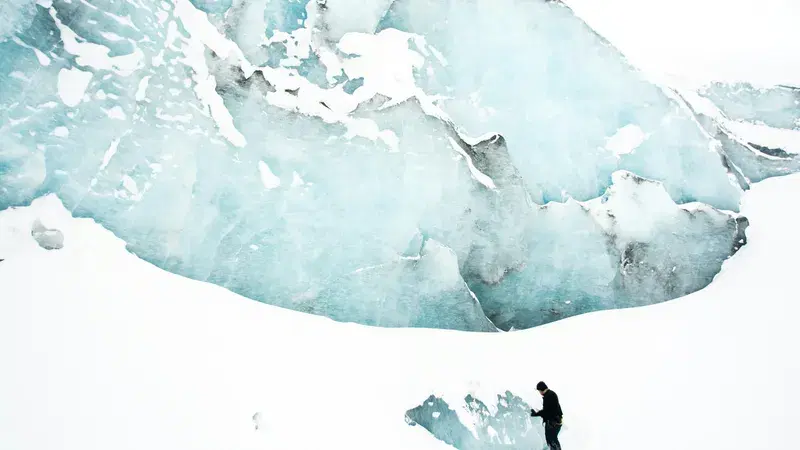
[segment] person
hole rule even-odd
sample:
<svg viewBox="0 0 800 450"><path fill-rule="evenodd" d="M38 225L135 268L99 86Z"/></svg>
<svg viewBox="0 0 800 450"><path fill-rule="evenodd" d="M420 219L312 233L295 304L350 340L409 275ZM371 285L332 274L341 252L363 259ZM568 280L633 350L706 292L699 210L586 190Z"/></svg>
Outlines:
<svg viewBox="0 0 800 450"><path fill-rule="evenodd" d="M558 440L558 435L562 426L563 414L557 394L553 391L541 380L536 387L543 398L543 407L539 412L531 408L531 417L541 417L545 428L545 438L550 450L561 450L561 446Z"/></svg>

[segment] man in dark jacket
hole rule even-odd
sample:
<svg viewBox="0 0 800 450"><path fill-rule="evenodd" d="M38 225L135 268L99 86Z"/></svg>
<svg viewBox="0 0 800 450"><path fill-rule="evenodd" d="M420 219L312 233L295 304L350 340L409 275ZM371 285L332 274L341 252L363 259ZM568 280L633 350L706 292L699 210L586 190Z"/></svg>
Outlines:
<svg viewBox="0 0 800 450"><path fill-rule="evenodd" d="M563 413L556 393L549 389L542 380L535 386L543 398L543 407L541 411L531 410L531 415L535 417L541 417L545 428L545 434L546 442L551 450L562 450L558 439L558 435L561 429Z"/></svg>

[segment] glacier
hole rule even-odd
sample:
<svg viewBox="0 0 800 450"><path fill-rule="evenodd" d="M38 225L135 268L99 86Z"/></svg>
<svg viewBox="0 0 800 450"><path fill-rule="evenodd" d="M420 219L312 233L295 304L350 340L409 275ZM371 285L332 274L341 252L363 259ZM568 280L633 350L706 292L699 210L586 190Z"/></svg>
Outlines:
<svg viewBox="0 0 800 450"><path fill-rule="evenodd" d="M452 449L445 440L472 449L510 448L509 442L534 446L544 438L540 420L523 416L524 408L542 406L534 382L543 378L558 392L567 417L561 437L565 447L578 450L628 450L795 449L799 394L800 359L793 357L800 335L795 263L800 247L800 237L790 225L799 220L800 175L768 179L745 193L741 210L751 219L747 245L729 260L709 287L676 300L640 308L600 311L513 333L474 333L445 330L376 328L340 322L255 302L220 287L166 272L125 251L127 243L91 219L75 218L53 193L0 214L0 357L8 370L0 371L0 436L6 447L18 450L86 450L166 448L197 450L318 449ZM45 250L30 231L37 218L45 228L63 233L63 249ZM686 414L686 394L703 406L703 427L675 426L675 418ZM745 387L759 385L757 396Z"/></svg>
<svg viewBox="0 0 800 450"><path fill-rule="evenodd" d="M796 89L782 86L768 92L720 83L693 93L650 81L561 2L508 0L245 1L241 0L93 1L38 0L9 3L0 30L0 209L22 205L53 192L75 216L93 218L123 239L132 253L171 272L216 284L255 300L340 320L387 327L421 327L490 331L527 328L589 311L657 303L693 292L709 284L727 257L744 245L748 220L738 212L741 196L753 182L798 171Z"/></svg>

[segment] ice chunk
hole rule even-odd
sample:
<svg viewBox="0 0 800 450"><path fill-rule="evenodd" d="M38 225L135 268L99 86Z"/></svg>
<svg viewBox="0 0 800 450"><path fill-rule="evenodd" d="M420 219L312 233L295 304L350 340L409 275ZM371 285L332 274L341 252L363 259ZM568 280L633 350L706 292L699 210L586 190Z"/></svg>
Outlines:
<svg viewBox="0 0 800 450"><path fill-rule="evenodd" d="M534 426L534 421L541 422L530 417L530 407L524 400L507 391L504 395L497 395L497 405L492 405L494 412L480 400L468 394L464 399L463 404L450 406L443 398L432 395L420 405L406 412L406 421L411 425L421 425L437 438L456 448L473 450L484 449L498 449L541 448L545 445L541 426ZM471 421L465 425L464 420Z"/></svg>
<svg viewBox="0 0 800 450"><path fill-rule="evenodd" d="M64 242L64 235L60 230L47 228L37 219L33 224L31 230L31 235L42 248L46 250L55 250L63 248Z"/></svg>

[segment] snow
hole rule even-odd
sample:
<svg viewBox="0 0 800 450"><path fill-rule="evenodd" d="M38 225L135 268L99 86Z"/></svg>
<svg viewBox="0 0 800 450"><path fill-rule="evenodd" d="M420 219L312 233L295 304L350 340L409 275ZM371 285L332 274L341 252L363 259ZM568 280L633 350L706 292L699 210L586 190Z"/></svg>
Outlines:
<svg viewBox="0 0 800 450"><path fill-rule="evenodd" d="M35 52L37 58L42 66L47 66L49 65L51 61L49 57L39 50L34 48L34 52Z"/></svg>
<svg viewBox="0 0 800 450"><path fill-rule="evenodd" d="M106 111L107 116L112 119L123 120L125 120L127 117L121 107L117 105Z"/></svg>
<svg viewBox="0 0 800 450"><path fill-rule="evenodd" d="M639 145L647 139L647 136L640 127L633 124L629 124L619 129L613 136L608 138L605 147L619 157L619 156L633 152Z"/></svg>
<svg viewBox="0 0 800 450"><path fill-rule="evenodd" d="M403 421L404 412L436 393L455 406L468 392L492 404L491 395L509 390L536 405L534 383L543 378L560 394L567 418L562 441L569 449L794 449L793 425L800 417L795 405L800 401L800 364L794 347L800 336L794 262L800 249L800 235L784 225L799 220L800 175L762 181L744 196L743 210L751 220L748 245L725 264L722 272L708 288L678 300L647 307L587 314L522 332L491 334L411 329L382 329L341 323L253 302L215 286L166 273L126 252L125 243L90 220L72 218L53 195L38 199L29 207L0 212L0 280L4 301L0 303L0 356L9 369L0 374L0 438L10 449L125 449L152 448L215 449L282 448L421 449L446 447L418 426L412 428ZM31 226L38 219L44 227L64 233L64 249L44 251L31 236Z"/></svg>
<svg viewBox="0 0 800 450"><path fill-rule="evenodd" d="M92 72L86 72L76 68L61 69L58 74L58 94L64 104L70 107L76 106L80 103L93 76Z"/></svg>
<svg viewBox="0 0 800 450"><path fill-rule="evenodd" d="M263 161L258 161L258 167L262 183L265 189L270 190L279 187L281 183L280 178L275 175L270 169L268 165Z"/></svg>
<svg viewBox="0 0 800 450"><path fill-rule="evenodd" d="M447 138L451 148L464 158L467 162L468 167L473 178L480 183L490 189L495 189L496 186L491 178L478 170L474 165L470 157L458 144L453 138L449 137Z"/></svg>
<svg viewBox="0 0 800 450"><path fill-rule="evenodd" d="M354 32L345 34L338 43L338 48L341 52L359 56L346 60L343 64L345 72L352 80L363 76L365 80L363 86L370 94L362 93L358 95L369 97L377 93L387 96L398 103L415 95L418 90L414 78L413 69L419 69L424 63L423 56L409 48L409 41L415 39L422 41L421 37L393 29L386 29L374 35ZM386 58L386 54L391 54L392 58Z"/></svg>
<svg viewBox="0 0 800 450"><path fill-rule="evenodd" d="M614 44L636 66L652 77L668 77L672 83L679 82L688 87L696 87L714 81L732 82L746 80L757 85L794 84L800 83L800 59L793 57L797 52L797 43L800 39L800 29L796 25L800 12L800 3L794 0L762 0L757 2L714 0L563 0L594 29Z"/></svg>
<svg viewBox="0 0 800 450"><path fill-rule="evenodd" d="M136 182L128 175L123 175L122 180L123 185L129 192L135 196L139 195L139 190Z"/></svg>
<svg viewBox="0 0 800 450"><path fill-rule="evenodd" d="M209 74L209 70L204 57L205 48L203 44L207 45L223 57L227 57L231 49L226 41L213 32L213 26L207 21L200 20L206 14L195 9L189 4L188 0L178 0L175 12L194 39L188 40L182 48L185 56L184 62L195 71L193 78L196 84L194 89L198 97L209 110L221 134L234 146L243 147L247 144L245 137L236 127L230 114L219 94L215 91L216 81L214 77Z"/></svg>
<svg viewBox="0 0 800 450"><path fill-rule="evenodd" d="M105 169L108 165L111 159L117 152L120 141L120 139L113 140L104 154L102 163L99 169L101 171Z"/></svg>
<svg viewBox="0 0 800 450"><path fill-rule="evenodd" d="M326 0L325 5L332 14L327 14L325 18L328 28L327 33L330 39L336 40L340 38L348 31L372 32L376 29L381 18L389 7L391 6L392 0L375 0L366 2L359 0Z"/></svg>
<svg viewBox="0 0 800 450"><path fill-rule="evenodd" d="M140 102L146 99L146 92L149 85L150 76L145 76L140 81L135 96L136 102Z"/></svg>
<svg viewBox="0 0 800 450"><path fill-rule="evenodd" d="M773 148L779 148L789 153L800 154L800 130L790 130L770 127L762 124L754 124L742 121L727 121L726 126L733 132L750 142L757 142L762 145Z"/></svg>
<svg viewBox="0 0 800 450"><path fill-rule="evenodd" d="M135 46L132 53L113 57L109 56L110 49L102 45L82 41L72 29L60 19L55 8L50 5L49 13L60 33L64 48L67 52L77 57L76 62L83 66L112 71L123 76L128 76L141 66L143 57L142 50ZM116 17L109 14L110 17Z"/></svg>

